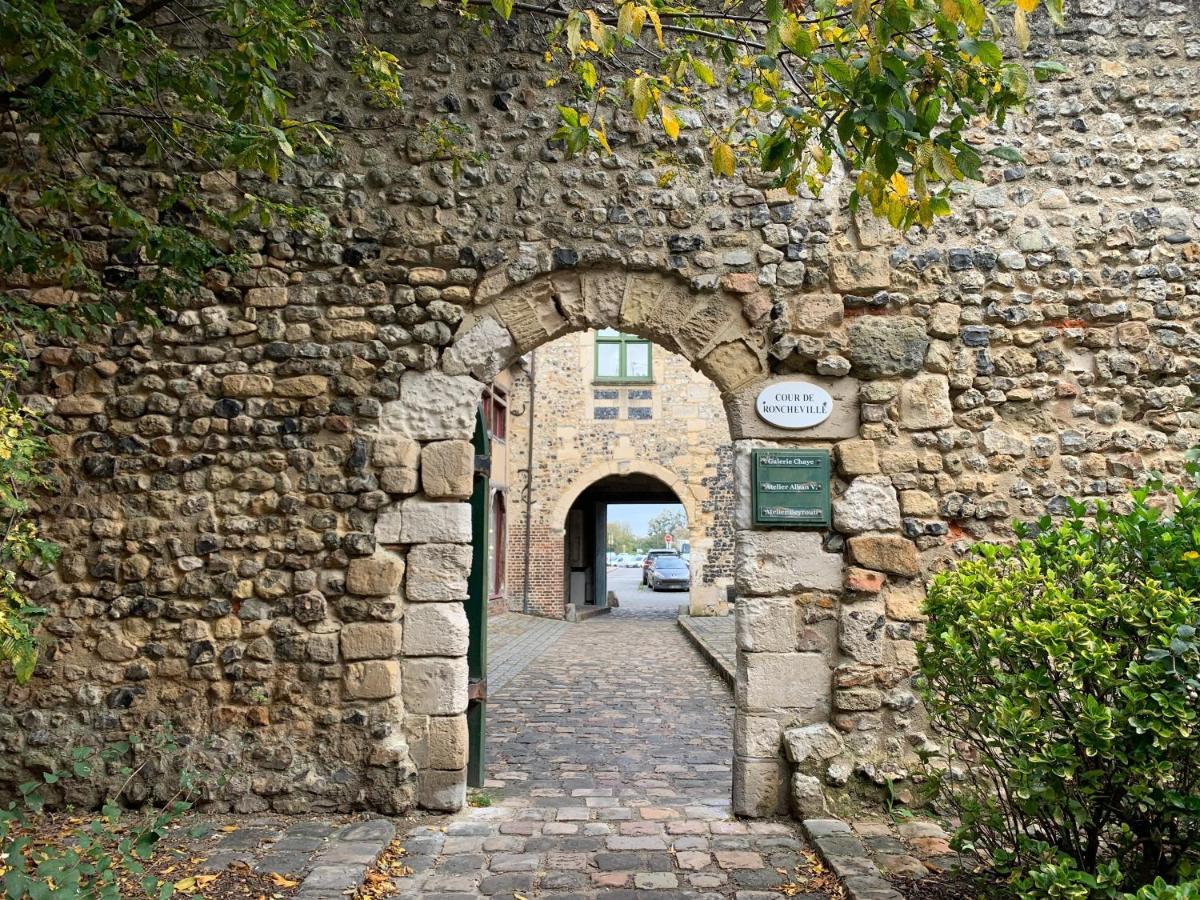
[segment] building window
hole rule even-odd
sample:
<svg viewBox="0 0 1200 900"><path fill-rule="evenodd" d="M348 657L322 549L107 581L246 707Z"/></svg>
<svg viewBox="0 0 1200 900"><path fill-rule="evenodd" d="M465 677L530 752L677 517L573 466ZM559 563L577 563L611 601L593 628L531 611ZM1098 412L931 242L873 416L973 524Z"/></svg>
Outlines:
<svg viewBox="0 0 1200 900"><path fill-rule="evenodd" d="M492 508L489 524L489 552L491 563L489 575L489 597L496 597L504 594L505 586L506 539L507 533L505 496L500 492L496 492L493 497Z"/></svg>
<svg viewBox="0 0 1200 900"><path fill-rule="evenodd" d="M482 401L484 418L490 437L495 440L505 440L507 432L507 395L504 389L493 385L484 391Z"/></svg>
<svg viewBox="0 0 1200 900"><path fill-rule="evenodd" d="M595 380L600 381L616 381L647 382L652 381L651 342L647 340L611 329L602 329L595 334Z"/></svg>

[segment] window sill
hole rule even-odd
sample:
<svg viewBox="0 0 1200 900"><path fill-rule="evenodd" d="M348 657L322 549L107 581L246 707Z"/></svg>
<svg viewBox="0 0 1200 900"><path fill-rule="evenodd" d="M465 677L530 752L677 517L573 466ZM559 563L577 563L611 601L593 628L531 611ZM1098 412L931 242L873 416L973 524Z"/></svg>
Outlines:
<svg viewBox="0 0 1200 900"><path fill-rule="evenodd" d="M652 385L656 383L654 378L650 377L642 378L609 378L597 377L593 379L592 385L616 386L625 385Z"/></svg>

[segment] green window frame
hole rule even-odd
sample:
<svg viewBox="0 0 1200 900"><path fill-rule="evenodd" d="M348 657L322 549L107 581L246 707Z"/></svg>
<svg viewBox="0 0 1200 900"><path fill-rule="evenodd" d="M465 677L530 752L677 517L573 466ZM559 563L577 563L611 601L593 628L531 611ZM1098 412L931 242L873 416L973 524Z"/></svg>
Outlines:
<svg viewBox="0 0 1200 900"><path fill-rule="evenodd" d="M652 353L652 343L648 340L611 329L601 329L595 333L594 348L594 381L604 383L652 383L654 379Z"/></svg>

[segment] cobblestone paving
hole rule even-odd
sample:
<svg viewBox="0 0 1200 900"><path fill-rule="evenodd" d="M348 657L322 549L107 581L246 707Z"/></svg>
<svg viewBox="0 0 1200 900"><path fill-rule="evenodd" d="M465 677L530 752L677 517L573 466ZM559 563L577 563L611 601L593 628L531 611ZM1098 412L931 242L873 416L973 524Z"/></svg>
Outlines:
<svg viewBox="0 0 1200 900"><path fill-rule="evenodd" d="M509 612L488 619L488 692L495 693L553 645L571 625L567 622Z"/></svg>
<svg viewBox="0 0 1200 900"><path fill-rule="evenodd" d="M216 820L198 825L197 834L207 828L214 842L211 850L198 844L193 849L204 858L197 864L197 872L217 874L229 870L281 876L290 880L303 880L295 897L299 900L334 900L355 889L395 835L395 827L390 820L380 819L343 824L309 820L288 822L277 819L240 819L235 829L219 828Z"/></svg>
<svg viewBox="0 0 1200 900"><path fill-rule="evenodd" d="M503 689L492 693L489 705L489 807L467 809L444 828L415 828L403 840L412 876L401 881L402 897L444 900L473 896L545 898L729 898L759 900L787 895L813 871L798 832L789 822L734 820L729 813L732 702L728 690L677 628L671 610L652 613L621 610L567 627L554 644Z"/></svg>

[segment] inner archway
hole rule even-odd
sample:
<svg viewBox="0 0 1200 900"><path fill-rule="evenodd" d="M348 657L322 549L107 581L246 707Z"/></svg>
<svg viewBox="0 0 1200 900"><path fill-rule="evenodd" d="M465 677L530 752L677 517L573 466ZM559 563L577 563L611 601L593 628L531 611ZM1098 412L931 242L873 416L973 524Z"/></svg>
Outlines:
<svg viewBox="0 0 1200 900"><path fill-rule="evenodd" d="M693 581L699 582L697 567L703 559L684 559L676 541L686 542L689 552L688 526L694 519L696 503L686 485L678 484L674 489L654 475L635 470L625 474L607 474L587 486L569 505L564 523L565 595L568 620L614 608L669 611L678 606L687 610ZM675 591L674 603L648 597L644 595L661 591ZM675 528L653 527L655 514L661 520L679 524ZM684 504L678 490L692 502Z"/></svg>

